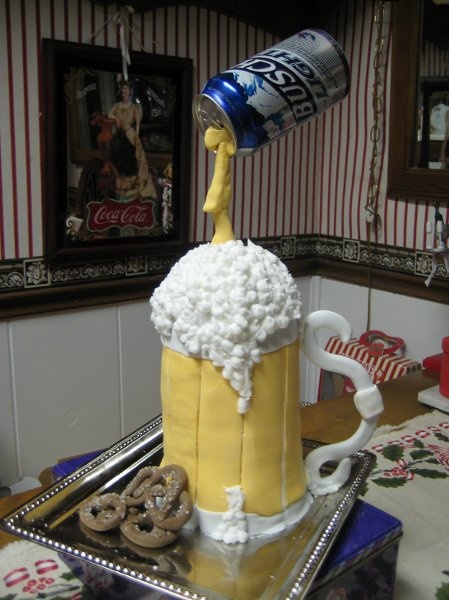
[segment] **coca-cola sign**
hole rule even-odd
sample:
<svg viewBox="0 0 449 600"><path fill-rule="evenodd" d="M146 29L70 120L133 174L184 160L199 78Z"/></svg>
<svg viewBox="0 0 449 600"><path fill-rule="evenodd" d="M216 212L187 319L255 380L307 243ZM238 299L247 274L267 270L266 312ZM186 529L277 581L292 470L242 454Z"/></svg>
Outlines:
<svg viewBox="0 0 449 600"><path fill-rule="evenodd" d="M118 202L112 199L108 199L101 202L91 202L87 204L88 213L87 220L87 227L89 231L94 232L105 231L114 227L119 227L121 228L130 227L141 230L146 229L151 229L154 225L155 221L154 208L154 202L150 200L142 200L138 198L134 198L128 202Z"/></svg>

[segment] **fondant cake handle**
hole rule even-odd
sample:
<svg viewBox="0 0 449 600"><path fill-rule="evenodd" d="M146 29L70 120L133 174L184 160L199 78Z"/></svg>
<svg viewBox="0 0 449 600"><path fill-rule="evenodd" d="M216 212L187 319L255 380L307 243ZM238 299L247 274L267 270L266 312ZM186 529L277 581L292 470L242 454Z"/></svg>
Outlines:
<svg viewBox="0 0 449 600"><path fill-rule="evenodd" d="M378 417L383 410L383 402L377 386L373 384L367 372L360 363L350 358L332 354L321 348L316 342L315 335L318 329L325 327L329 328L336 332L343 341L348 341L351 335L351 326L341 315L327 310L320 310L310 314L305 318L302 335L302 348L307 358L321 368L347 376L351 379L356 389L354 401L362 419L358 429L351 437L340 442L324 446L314 450L306 457L305 464L309 489L314 493L320 495L333 492L340 488L349 478L351 464L350 455L359 450L369 441L376 427ZM321 476L320 469L328 461L340 461L333 474L326 476Z"/></svg>

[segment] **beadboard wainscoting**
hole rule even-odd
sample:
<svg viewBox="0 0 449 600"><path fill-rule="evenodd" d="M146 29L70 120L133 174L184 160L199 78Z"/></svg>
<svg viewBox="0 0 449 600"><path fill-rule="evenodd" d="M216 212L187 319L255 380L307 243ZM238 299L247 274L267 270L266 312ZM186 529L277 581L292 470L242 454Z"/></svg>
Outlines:
<svg viewBox="0 0 449 600"><path fill-rule="evenodd" d="M160 413L159 388L161 343L150 321L148 301L111 307L46 315L0 323L0 457L0 479L5 486L19 475L37 475L42 468L60 458L108 446Z"/></svg>

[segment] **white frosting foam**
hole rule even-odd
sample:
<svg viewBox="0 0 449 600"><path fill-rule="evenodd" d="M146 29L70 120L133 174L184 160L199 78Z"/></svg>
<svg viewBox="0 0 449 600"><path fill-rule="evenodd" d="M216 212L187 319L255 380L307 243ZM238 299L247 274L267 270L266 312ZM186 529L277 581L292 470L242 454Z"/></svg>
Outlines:
<svg viewBox="0 0 449 600"><path fill-rule="evenodd" d="M190 356L211 360L214 366L222 368L222 374L239 394L238 410L242 413L246 412L252 392L251 374L254 364L260 362L262 354L276 349L295 340L298 334L298 322L301 316L300 294L294 280L283 263L272 253L250 242L245 246L241 240L233 240L222 244L204 244L190 251L176 263L151 298L152 320L165 345Z"/></svg>
<svg viewBox="0 0 449 600"><path fill-rule="evenodd" d="M285 531L292 525L299 522L306 514L313 502L313 498L310 492L306 492L303 497L280 512L272 516L263 516L251 513L243 513L246 523L244 530L247 538L250 539L267 536L271 536ZM238 530L243 531L240 526L237 531L226 529L223 525L228 513L206 511L195 505L192 517L184 527L188 529L194 529L199 526L202 532L213 539L230 543L241 543L239 537ZM225 538L226 533L230 534Z"/></svg>
<svg viewBox="0 0 449 600"><path fill-rule="evenodd" d="M223 540L226 543L245 543L248 541L247 522L246 515L243 510L244 500L244 495L241 486L235 486L229 487L224 490L227 496L228 506L228 511L222 515L221 523L217 526L216 535L220 537L215 539Z"/></svg>

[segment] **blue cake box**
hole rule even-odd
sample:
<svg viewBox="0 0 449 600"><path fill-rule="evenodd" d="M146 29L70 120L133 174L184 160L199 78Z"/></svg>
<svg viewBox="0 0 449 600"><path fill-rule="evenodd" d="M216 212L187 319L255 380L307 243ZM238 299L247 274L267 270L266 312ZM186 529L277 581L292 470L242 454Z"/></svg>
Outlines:
<svg viewBox="0 0 449 600"><path fill-rule="evenodd" d="M69 475L79 468L83 466L101 454L104 450L97 450L83 455L64 460L51 467L51 482L53 483Z"/></svg>
<svg viewBox="0 0 449 600"><path fill-rule="evenodd" d="M402 535L402 523L395 517L359 499L355 503L315 580L307 596L308 600L350 599L383 600L393 598L399 542Z"/></svg>
<svg viewBox="0 0 449 600"><path fill-rule="evenodd" d="M339 600L343 599L386 600L393 597L396 574L396 565L400 539L402 535L402 522L391 515L358 498L353 506L315 579L307 596L307 600ZM102 451L98 451L61 462L52 467L52 480L56 481L68 475L99 455ZM138 584L123 589L121 577L111 576L109 593L104 594L103 598L112 598L120 587L121 598L136 598L137 588L143 593L142 587ZM70 559L66 562L77 572L77 561ZM90 583L95 579L90 572ZM83 579L81 572L77 575Z"/></svg>

